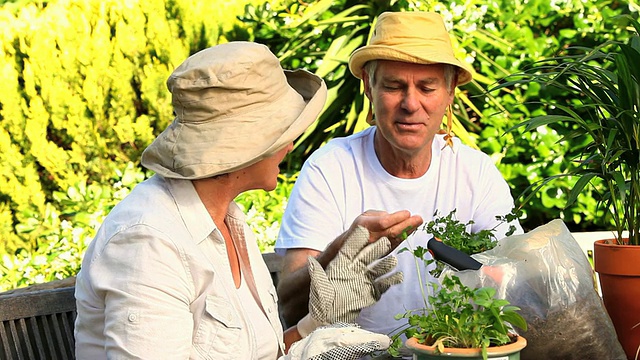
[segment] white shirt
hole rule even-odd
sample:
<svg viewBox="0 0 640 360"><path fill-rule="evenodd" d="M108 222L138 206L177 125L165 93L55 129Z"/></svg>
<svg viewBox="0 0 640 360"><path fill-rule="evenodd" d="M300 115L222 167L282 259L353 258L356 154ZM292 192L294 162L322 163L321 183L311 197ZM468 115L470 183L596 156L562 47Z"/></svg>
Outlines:
<svg viewBox="0 0 640 360"><path fill-rule="evenodd" d="M282 326L278 316L276 291L252 233L244 221L244 215L234 203L225 219L232 234L247 251L258 292L267 319L258 326L244 309L233 280L224 241L189 180L165 179L157 175L135 187L129 196L114 208L105 220L86 252L76 283L77 315L75 329L77 359L258 359L258 344L256 339L266 333L277 341L273 346L284 348Z"/></svg>
<svg viewBox="0 0 640 360"><path fill-rule="evenodd" d="M433 219L435 211L444 216L456 209L456 218L465 224L472 219L475 223L468 231L474 232L497 227L496 235L499 240L508 230L509 224L500 225L494 216L508 214L513 209L513 200L508 186L497 168L486 154L461 144L459 139L453 139L455 152L449 147L443 148L445 143L442 135L437 135L432 146L432 160L428 171L421 178L411 179L397 178L386 172L375 155L373 140L376 128L372 127L345 138L335 138L311 155L304 165L292 191L282 222L280 233L275 246L277 252L282 253L289 248L306 248L322 251L333 240L348 229L357 216L369 209L382 210L389 212L408 210L413 214L421 215L426 223ZM419 284L432 280L419 261L420 275L416 269L416 261L410 252L397 253L404 248L424 247L431 236L420 230L414 233L393 252L398 258L398 269L404 273L404 283L390 288L376 305L362 310L358 322L365 329L387 335L402 324L393 317L408 310L425 307ZM518 234L522 232L520 225L514 222Z"/></svg>

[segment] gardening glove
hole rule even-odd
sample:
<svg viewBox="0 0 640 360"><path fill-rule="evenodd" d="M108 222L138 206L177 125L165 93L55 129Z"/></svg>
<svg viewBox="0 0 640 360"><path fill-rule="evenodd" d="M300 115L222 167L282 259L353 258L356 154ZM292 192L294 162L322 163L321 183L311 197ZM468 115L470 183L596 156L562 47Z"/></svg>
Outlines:
<svg viewBox="0 0 640 360"><path fill-rule="evenodd" d="M340 322L345 323L354 323L361 310L376 303L384 292L388 290L390 286L401 283L404 275L400 272L396 272L389 276L385 276L397 265L397 259L391 256L378 260L389 253L392 249L390 241L385 237L379 239L373 243L369 244L369 234L367 229L359 226L345 241L336 258L329 263L326 270L312 257L308 258L310 279L309 312L298 324L298 330L301 336L306 336L319 326Z"/></svg>
<svg viewBox="0 0 640 360"><path fill-rule="evenodd" d="M281 357L277 360L353 360L358 359L375 351L385 350L390 346L391 340L387 335L374 333L364 330L353 324L338 323L325 327L321 327L312 332L310 335L293 344L287 355Z"/></svg>

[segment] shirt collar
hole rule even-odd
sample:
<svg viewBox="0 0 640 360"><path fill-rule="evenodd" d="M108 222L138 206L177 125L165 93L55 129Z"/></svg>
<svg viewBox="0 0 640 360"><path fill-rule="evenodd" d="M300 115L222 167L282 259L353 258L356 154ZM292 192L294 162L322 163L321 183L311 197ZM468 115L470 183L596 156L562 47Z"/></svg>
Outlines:
<svg viewBox="0 0 640 360"><path fill-rule="evenodd" d="M217 227L197 193L193 184L190 180L165 178L169 190L173 196L183 221L193 240L198 244L205 240ZM231 217L238 221L245 222L245 215L240 207L233 201L229 206L227 216Z"/></svg>
<svg viewBox="0 0 640 360"><path fill-rule="evenodd" d="M191 181L189 180L164 178L173 197L183 221L193 240L198 244L206 239L216 227L216 226L197 193Z"/></svg>

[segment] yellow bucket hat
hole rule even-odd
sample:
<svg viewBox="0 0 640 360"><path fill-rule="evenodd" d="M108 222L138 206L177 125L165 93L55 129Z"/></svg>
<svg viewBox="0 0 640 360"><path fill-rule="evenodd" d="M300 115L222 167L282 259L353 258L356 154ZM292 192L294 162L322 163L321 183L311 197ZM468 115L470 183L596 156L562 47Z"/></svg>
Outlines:
<svg viewBox="0 0 640 360"><path fill-rule="evenodd" d="M264 45L248 42L232 42L205 49L191 56L175 69L166 82L171 93L175 119L142 153L141 164L166 178L191 179L206 178L244 168L273 154L300 136L315 120L324 107L327 91L324 81L317 76L304 70L283 70L276 56Z"/></svg>
<svg viewBox="0 0 640 360"><path fill-rule="evenodd" d="M379 16L372 35L369 44L354 51L351 55L349 61L349 69L354 76L361 79L363 66L370 60L388 60L422 64L435 64L440 63L453 65L459 68L457 81L457 85L464 85L472 80L472 70L470 66L462 62L455 57L451 41L443 20L439 14L432 12L384 12Z"/></svg>

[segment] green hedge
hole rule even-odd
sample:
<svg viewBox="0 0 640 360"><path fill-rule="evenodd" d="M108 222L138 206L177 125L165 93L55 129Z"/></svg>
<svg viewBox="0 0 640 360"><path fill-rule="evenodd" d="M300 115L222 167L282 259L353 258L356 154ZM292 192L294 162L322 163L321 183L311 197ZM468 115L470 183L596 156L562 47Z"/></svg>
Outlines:
<svg viewBox="0 0 640 360"><path fill-rule="evenodd" d="M28 2L24 5L6 4L0 10L0 132L0 234L7 252L38 247L39 229L35 226L19 226L42 220L55 191L64 191L81 183L114 184L117 174L128 162L138 163L141 152L172 119L172 110L165 82L171 71L191 53L217 43L223 24L230 28L236 20L233 11L239 12L246 1L224 8L215 2L188 0L156 0L134 1L108 0L63 0L47 2Z"/></svg>

